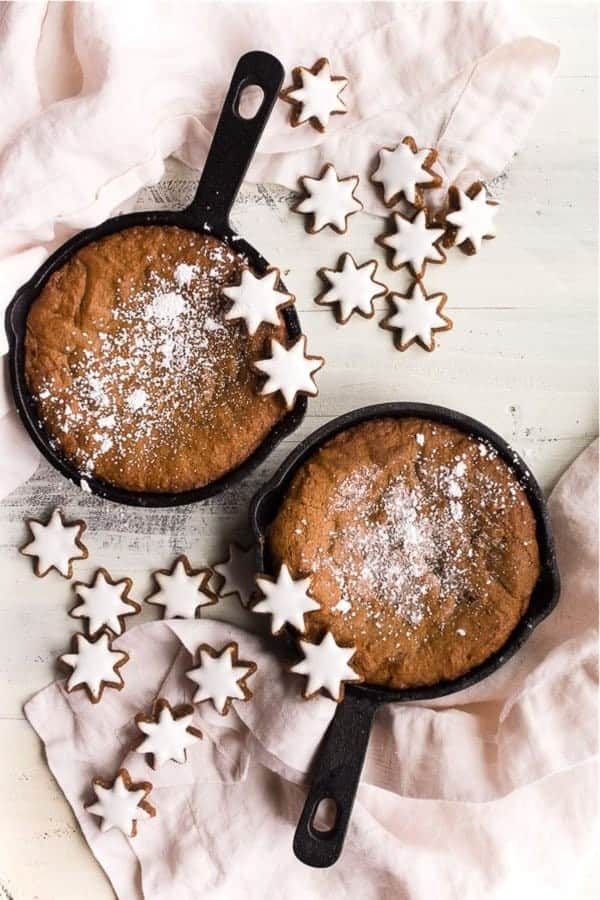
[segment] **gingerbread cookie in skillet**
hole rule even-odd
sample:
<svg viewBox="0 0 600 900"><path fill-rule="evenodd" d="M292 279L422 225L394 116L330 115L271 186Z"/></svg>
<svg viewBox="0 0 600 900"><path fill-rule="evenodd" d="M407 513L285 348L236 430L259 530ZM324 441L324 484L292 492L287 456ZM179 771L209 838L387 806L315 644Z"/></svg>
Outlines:
<svg viewBox="0 0 600 900"><path fill-rule="evenodd" d="M286 563L294 577L310 577L310 594L321 608L305 615L308 640L317 641L328 630L340 645L356 647L352 668L370 684L399 689L433 684L458 677L484 661L504 644L526 609L540 572L535 518L525 492L515 475L491 445L452 427L421 418L382 418L359 424L333 437L299 468L268 532L268 545L275 564Z"/></svg>
<svg viewBox="0 0 600 900"><path fill-rule="evenodd" d="M132 491L177 492L202 487L245 462L285 413L285 404L279 395L260 396L261 379L251 365L268 355L272 337L285 342L285 326L263 325L250 335L242 322L225 321L228 305L221 293L223 287L238 282L245 261L230 247L218 239L174 226L143 226L126 229L85 246L51 276L30 308L27 322L25 369L29 388L37 403L41 420L57 445L81 472Z"/></svg>

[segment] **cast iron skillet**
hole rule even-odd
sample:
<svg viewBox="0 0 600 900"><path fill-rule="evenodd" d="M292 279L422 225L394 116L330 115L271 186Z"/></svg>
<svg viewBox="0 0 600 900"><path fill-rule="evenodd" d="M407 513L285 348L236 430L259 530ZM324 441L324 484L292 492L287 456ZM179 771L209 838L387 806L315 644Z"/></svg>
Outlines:
<svg viewBox="0 0 600 900"><path fill-rule="evenodd" d="M78 234L53 253L28 282L20 288L8 308L5 321L9 344L9 367L16 408L30 436L45 458L64 475L78 485L85 479L93 493L116 502L143 507L166 507L200 501L220 492L242 478L263 461L279 442L298 427L306 411L306 396L299 397L293 409L280 420L253 454L235 470L200 488L176 493L135 492L114 486L100 479L83 475L64 455L45 430L26 382L24 368L24 347L27 314L30 306L52 273L62 266L80 248L98 239L133 226L173 225L218 237L245 256L256 271L263 272L269 265L262 255L234 232L229 222L229 213L280 89L284 72L281 64L274 56L256 50L241 57L235 69L193 202L183 211L142 212L118 216ZM258 85L263 91L262 103L253 118L247 120L239 114L238 103L242 90L251 85ZM288 335L292 338L301 334L299 321L293 306L282 311Z"/></svg>
<svg viewBox="0 0 600 900"><path fill-rule="evenodd" d="M363 684L346 684L345 699L340 704L316 754L311 775L312 781L294 838L294 851L299 860L315 867L326 867L335 863L341 853L365 756L374 714L382 703L432 699L465 689L493 673L517 651L534 629L551 611L558 601L560 585L549 520L542 492L526 465L502 438L482 424L460 413L442 407L413 403L388 403L354 410L330 422L315 432L294 450L271 479L253 498L250 511L251 524L258 544L257 555L258 571L275 574L266 543L266 531L276 515L296 471L324 443L340 432L356 424L381 417L403 418L411 416L428 419L452 426L486 441L493 446L522 482L536 519L541 565L541 572L526 612L504 646L481 664L461 677L426 687L398 690ZM336 808L334 825L327 832L313 827L317 806L325 799L333 800Z"/></svg>

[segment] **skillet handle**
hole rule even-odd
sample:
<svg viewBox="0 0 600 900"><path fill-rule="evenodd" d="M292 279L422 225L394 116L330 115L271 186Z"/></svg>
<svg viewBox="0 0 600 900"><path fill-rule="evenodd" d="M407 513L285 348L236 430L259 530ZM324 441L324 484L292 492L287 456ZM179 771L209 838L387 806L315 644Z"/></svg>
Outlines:
<svg viewBox="0 0 600 900"><path fill-rule="evenodd" d="M252 51L242 56L237 63L223 106L194 199L185 212L198 221L219 233L228 228L229 213L278 95L284 76L283 66L277 58L263 51ZM252 85L260 87L263 92L262 101L254 117L248 119L241 116L238 110L239 100L244 88Z"/></svg>
<svg viewBox="0 0 600 900"><path fill-rule="evenodd" d="M334 865L341 853L365 758L374 714L379 704L371 698L347 691L344 700L340 703L319 747L313 766L312 780L301 816L296 829L293 846L296 857L305 864L320 868ZM315 814L320 803L328 799L335 803L335 819L329 831L318 830L314 825Z"/></svg>

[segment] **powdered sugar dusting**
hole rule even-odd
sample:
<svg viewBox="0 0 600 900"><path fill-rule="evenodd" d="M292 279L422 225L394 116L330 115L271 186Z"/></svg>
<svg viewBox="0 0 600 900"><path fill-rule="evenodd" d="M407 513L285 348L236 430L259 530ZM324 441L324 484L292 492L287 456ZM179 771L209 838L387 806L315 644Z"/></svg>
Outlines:
<svg viewBox="0 0 600 900"><path fill-rule="evenodd" d="M109 453L119 459L135 448L141 463L152 461L156 453L177 445L182 424L201 415L207 426L219 417L219 406L235 404L238 372L247 365L245 353L246 340L236 325L224 323L219 289L244 260L226 245L211 238L203 249L204 265L173 262L170 272L164 256L160 259L160 273L153 267L150 255L141 289L124 277L114 287L114 301L101 328L81 332L81 344L69 359L70 383L56 383L49 378L40 386L36 398L44 411L51 410L59 440L72 438L74 459L82 472L93 474L100 460Z"/></svg>
<svg viewBox="0 0 600 900"><path fill-rule="evenodd" d="M409 629L418 627L426 617L433 617L442 628L462 599L470 596L474 576L479 578L485 569L485 557L489 549L485 530L479 537L472 525L474 513L481 517L481 509L498 510L523 501L517 480L500 489L496 479L482 471L473 472L466 464L466 454L458 454L449 461L432 462L424 459L418 463L418 478L412 465L390 479L378 465L365 465L340 480L328 502L335 524L329 535L329 545L320 547L315 556L303 560L307 571L324 572L337 584L339 598L332 608L334 612L342 613L346 621L356 615L363 615L377 628L390 627L389 616L382 617L380 602L384 601ZM480 456L495 460L497 451L482 441L478 446ZM424 445L416 434L418 447ZM480 589L478 599L485 600Z"/></svg>
<svg viewBox="0 0 600 900"><path fill-rule="evenodd" d="M184 263L180 263L175 269L174 274L175 281L179 287L189 286L197 273L197 268L196 266Z"/></svg>
<svg viewBox="0 0 600 900"><path fill-rule="evenodd" d="M145 310L145 318L149 321L153 319L160 323L167 323L172 322L176 319L183 313L185 306L185 302L184 298L181 294L174 291L170 291L165 293L155 295Z"/></svg>
<svg viewBox="0 0 600 900"><path fill-rule="evenodd" d="M148 400L148 396L145 390L141 389L136 389L129 394L126 398L126 403L130 410L133 412L143 409L146 405ZM99 422L103 422L110 427L114 426L116 419L115 414L108 416L100 417Z"/></svg>
<svg viewBox="0 0 600 900"><path fill-rule="evenodd" d="M333 608L334 610L343 614L347 613L352 607L352 605L349 601L345 599L341 599Z"/></svg>

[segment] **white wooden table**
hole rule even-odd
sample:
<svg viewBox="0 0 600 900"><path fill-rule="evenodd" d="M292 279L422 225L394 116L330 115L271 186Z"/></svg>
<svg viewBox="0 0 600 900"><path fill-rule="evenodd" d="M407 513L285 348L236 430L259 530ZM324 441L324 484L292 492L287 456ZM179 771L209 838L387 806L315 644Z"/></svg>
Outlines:
<svg viewBox="0 0 600 900"><path fill-rule="evenodd" d="M487 423L514 444L547 490L597 432L595 351L597 182L596 102L596 10L595 6L537 7L533 13L563 50L560 68L550 99L540 113L525 146L496 187L504 205L498 217L499 235L474 259L452 251L447 265L428 269L427 288L446 291L454 330L439 336L439 349L430 355L413 346L406 354L394 350L390 334L377 326L386 302L377 300L378 317L337 326L330 311L312 303L320 285L314 273L319 266L333 266L340 252L350 250L358 261L381 255L372 238L381 231L381 220L364 214L351 218L348 236L305 235L302 218L289 212L290 193L276 187L245 185L233 214L240 231L285 273L287 287L295 293L310 351L327 358L319 377L320 395L310 403L304 425L242 486L205 504L166 511L119 508L78 491L43 462L32 478L3 502L0 514L0 857L0 897L4 900L103 900L113 895L83 840L63 796L47 770L37 737L23 718L22 703L56 676L55 657L66 649L71 629L66 613L70 597L68 584L56 575L35 580L29 562L15 552L25 535L23 516L41 514L60 504L70 515L86 519L89 560L76 566L77 578L87 577L100 564L116 575L133 577L136 597L143 596L149 585L149 566L162 567L178 552L187 552L196 564L216 561L230 537L244 538L248 499L298 440L332 417L360 405L391 400L435 402L459 409ZM171 179L194 179L194 174L171 162L165 180L139 202L145 206L172 193ZM591 897L591 871L573 883L573 898ZM384 268L379 271L391 289L404 289L408 278ZM243 619L234 602L208 610L217 616Z"/></svg>

